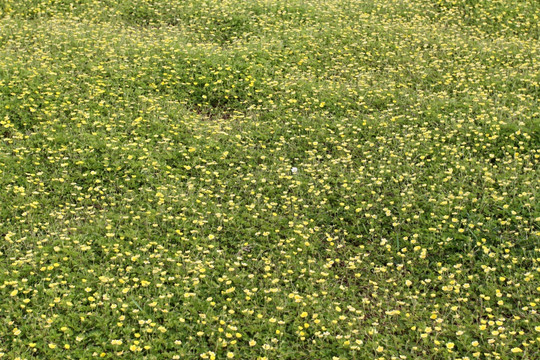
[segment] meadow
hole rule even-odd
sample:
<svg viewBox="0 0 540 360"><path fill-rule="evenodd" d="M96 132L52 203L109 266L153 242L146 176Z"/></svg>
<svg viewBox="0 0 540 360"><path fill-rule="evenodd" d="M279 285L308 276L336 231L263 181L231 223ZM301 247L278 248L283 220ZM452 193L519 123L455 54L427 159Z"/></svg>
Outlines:
<svg viewBox="0 0 540 360"><path fill-rule="evenodd" d="M0 359L332 359L540 359L540 3L536 0L35 0L1 0L0 5Z"/></svg>

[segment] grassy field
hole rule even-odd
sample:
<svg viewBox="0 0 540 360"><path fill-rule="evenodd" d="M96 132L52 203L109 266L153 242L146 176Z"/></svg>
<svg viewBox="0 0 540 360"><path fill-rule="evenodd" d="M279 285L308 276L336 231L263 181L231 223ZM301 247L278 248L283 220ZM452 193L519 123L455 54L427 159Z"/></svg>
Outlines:
<svg viewBox="0 0 540 360"><path fill-rule="evenodd" d="M540 3L536 0L100 0L1 0L0 5L0 359L323 359L540 359Z"/></svg>

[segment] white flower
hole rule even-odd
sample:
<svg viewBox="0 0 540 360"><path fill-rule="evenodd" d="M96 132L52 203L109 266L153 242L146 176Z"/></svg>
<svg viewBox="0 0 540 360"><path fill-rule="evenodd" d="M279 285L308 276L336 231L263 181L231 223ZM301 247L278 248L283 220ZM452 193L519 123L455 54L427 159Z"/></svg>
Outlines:
<svg viewBox="0 0 540 360"><path fill-rule="evenodd" d="M292 173L294 174L298 172L298 169L296 167L292 167L291 170Z"/></svg>

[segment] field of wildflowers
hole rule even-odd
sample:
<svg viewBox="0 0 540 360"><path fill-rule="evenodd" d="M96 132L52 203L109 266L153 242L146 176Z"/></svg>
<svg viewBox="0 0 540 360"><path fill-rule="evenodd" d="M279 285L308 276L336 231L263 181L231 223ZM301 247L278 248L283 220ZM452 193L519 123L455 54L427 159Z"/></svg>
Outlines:
<svg viewBox="0 0 540 360"><path fill-rule="evenodd" d="M0 5L0 359L458 359L540 359L540 172L540 3L536 0L39 0L1 0Z"/></svg>

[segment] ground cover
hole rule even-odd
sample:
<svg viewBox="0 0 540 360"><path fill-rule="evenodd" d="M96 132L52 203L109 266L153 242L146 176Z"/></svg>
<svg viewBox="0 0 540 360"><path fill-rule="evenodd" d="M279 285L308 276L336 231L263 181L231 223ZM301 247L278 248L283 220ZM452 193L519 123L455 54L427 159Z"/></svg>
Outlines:
<svg viewBox="0 0 540 360"><path fill-rule="evenodd" d="M0 358L13 359L228 359L534 359L540 357L539 207L540 111L540 6L537 1L439 0L291 0L216 1L114 0L3 0L0 9Z"/></svg>

